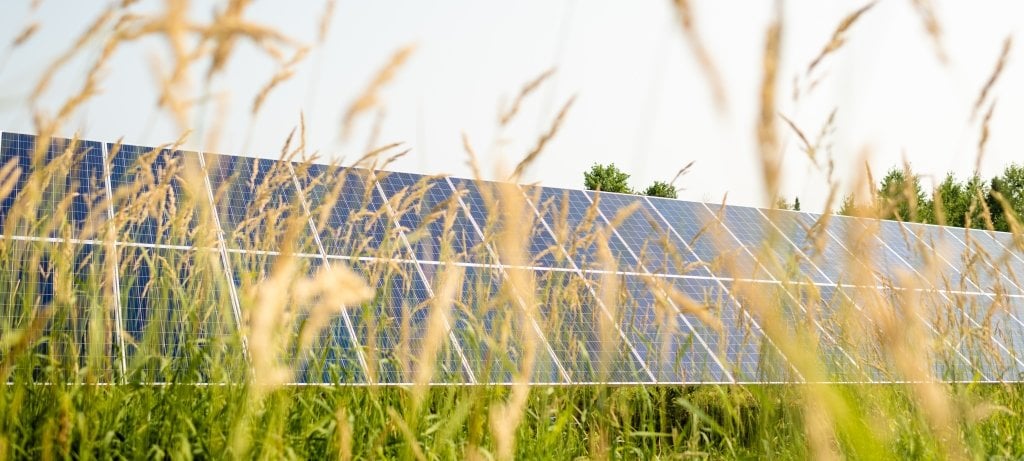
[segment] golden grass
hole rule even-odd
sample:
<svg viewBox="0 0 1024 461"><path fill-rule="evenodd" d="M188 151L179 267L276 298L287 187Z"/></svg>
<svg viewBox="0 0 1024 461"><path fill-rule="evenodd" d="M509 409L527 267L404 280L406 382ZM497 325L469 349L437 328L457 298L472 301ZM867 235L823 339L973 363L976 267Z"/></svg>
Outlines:
<svg viewBox="0 0 1024 461"><path fill-rule="evenodd" d="M50 150L50 141L97 92L111 55L123 44L146 36L163 36L171 46L175 65L161 77L161 106L187 127L194 104L187 78L189 68L207 62L207 80L224 71L240 40L250 40L280 66L253 99L252 114L257 114L271 91L292 76L309 49L272 29L245 19L249 1L232 1L216 11L211 24L194 24L186 17L187 2L170 1L162 15L141 18L128 11L131 1L109 7L48 69L29 98L36 103L49 89L51 76L92 45L101 49L78 91L52 115L37 113L38 140L27 172L12 161L0 166L0 201L13 197L0 250L7 272L25 276L1 280L6 295L0 345L0 379L27 379L35 366L70 386L103 383L216 383L240 387L232 427L222 442L237 456L256 455L288 426L279 389L296 381L369 384L369 404L386 422L381 438L400 440L407 458L437 458L428 434L456 431L438 422L434 385L466 381L503 385L451 405L458 425L473 420L463 456L512 460L526 449L537 417L538 380L591 381L599 393L610 392L604 383L634 372L638 381L658 380L664 366L680 382L708 378L681 364L650 364L654 369L621 370L643 346L649 355L666 358L691 353L739 379L802 383L793 395L807 456L841 459L852 446L885 444L889 435L859 428L885 418L923 420L925 438L943 458L966 458L975 450L958 431L1004 410L986 401L963 410L950 380L965 379L959 365L1013 370L1018 356L1007 336L1008 282L1019 287L1009 251L993 254L966 232L960 262L930 255L923 227L899 227L900 236L924 264L890 274L878 214L892 210L893 203L870 203L859 220L822 215L811 225L798 221L812 248L801 248L770 223L762 242L744 245L731 232L727 206L700 208L701 229L681 241L638 200L606 217L598 193L584 210L572 209L569 191L543 199L539 189L483 181L475 150L465 134L462 141L475 179L450 190L445 177L424 177L384 197L379 188L390 176L382 171L407 152L399 142L371 148L350 167L314 164L319 154L307 152L305 119L285 142L276 163L242 158L227 172L224 157L207 154L169 155L189 139L139 153L127 153L118 141L108 153L107 174L122 156L134 155L126 183L107 194L102 184L88 184L93 196L77 196L83 144L75 138ZM838 188L826 139L836 124L833 110L814 141L777 109L778 66L782 55L782 2L776 3L776 18L765 34L756 134L766 197L776 197L783 180L776 116L789 126L816 167L826 161L831 204ZM308 432L327 435L342 460L356 457L364 410L323 399L329 422ZM340 131L344 140L357 118L384 107L380 94L410 58L412 46L398 50L346 110ZM698 32L689 1L676 1L681 26L720 108L725 104L723 82ZM614 424L583 424L589 456L619 456L620 438L635 436L616 419ZM670 262L684 274L706 267L727 290L685 293L659 274ZM69 450L73 408L67 393L41 431L54 452ZM570 98L508 177L518 182L560 131L575 100ZM637 267L620 260L612 249L628 219L644 221L654 236L635 245ZM806 70L807 76L844 45L854 25L874 2L847 14ZM871 400L889 391L849 390L827 382L888 381L913 403L896 409ZM966 282L951 280L947 265L959 266L975 282L986 271L996 274L991 300L965 299ZM526 83L510 106L499 112L498 127L511 123L552 70ZM125 306L133 295L164 306L166 312L153 310L139 336ZM972 119L986 106L1012 45L1009 38L973 109ZM941 31L930 2L914 1L941 56ZM756 339L762 376L742 377L742 351ZM622 271L631 271L651 293L651 306L636 306ZM844 279L816 285L808 265L841 265ZM408 406L378 398L383 383L408 384ZM489 219L473 224L468 187L476 187ZM719 257L703 261L681 246L710 242ZM139 228L152 224L154 245L187 246L187 250L141 246ZM347 375L327 352L359 356L349 365L364 376ZM977 157L984 155L995 101L983 117ZM682 319L708 334L718 346L704 351ZM649 307L657 325L627 325L640 307ZM317 38L322 44L336 3L328 0ZM80 223L68 220L77 199L89 208ZM50 300L33 290L47 276L54 280ZM15 241L15 235L62 238L56 243ZM600 415L611 408L602 395L586 411ZM421 244L434 264L410 264ZM32 23L14 39L17 47L32 37ZM784 211L768 211L766 222L781 224ZM91 254L80 253L86 239L100 241ZM534 270L549 255L558 267ZM918 213L913 189L901 193ZM549 237L548 248L531 247L538 237ZM422 300L411 295L417 285L430 294ZM553 402L555 419L572 419ZM856 183L875 184L868 169ZM186 352L169 350L182 337ZM1020 223L1010 215L1010 224L1019 237ZM117 350L127 363L110 363ZM975 200L989 220L986 200ZM823 287L840 288L827 300ZM141 284L143 271L156 273Z"/></svg>

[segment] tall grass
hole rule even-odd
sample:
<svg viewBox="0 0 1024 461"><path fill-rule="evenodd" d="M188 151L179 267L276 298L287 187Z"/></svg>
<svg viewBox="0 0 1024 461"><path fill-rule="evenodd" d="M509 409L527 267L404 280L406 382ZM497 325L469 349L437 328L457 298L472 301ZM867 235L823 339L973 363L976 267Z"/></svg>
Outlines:
<svg viewBox="0 0 1024 461"><path fill-rule="evenodd" d="M3 236L0 247L0 458L108 457L411 458L605 458L702 457L857 458L1019 456L1024 443L1019 433L1021 349L1024 259L1015 236L855 218L555 190L515 184L571 115L571 98L509 176L513 184L482 181L470 140L462 138L477 177L466 181L385 172L401 146L376 146L351 166L324 163L307 147L304 125L283 142L278 161L182 151L186 138L155 148L58 138L67 119L92 97L109 56L125 43L150 35L168 40L176 60L163 83L161 104L187 129L191 115L189 69L205 65L208 80L221 72L239 40L251 40L281 65L253 101L253 112L309 52L305 46L245 18L246 1L229 2L207 25L189 22L186 3L172 2L161 16L132 15L130 2L109 7L70 50L53 63L53 71L98 43L102 50L79 92L55 114L38 114L35 143L17 144L6 134L0 176ZM767 195L775 196L781 182L776 100L782 19L767 30L757 132ZM341 132L380 103L376 95L399 71L413 48L399 49L346 112ZM683 28L718 100L726 99L720 76L694 25L692 6L676 1ZM807 73L838 51L870 4L846 16ZM527 83L496 123L509 124L550 71ZM941 32L928 2L915 2L941 54ZM787 118L811 157L829 155ZM885 216L889 202L861 208ZM31 39L31 24L16 42ZM37 84L36 98L50 83Z"/></svg>

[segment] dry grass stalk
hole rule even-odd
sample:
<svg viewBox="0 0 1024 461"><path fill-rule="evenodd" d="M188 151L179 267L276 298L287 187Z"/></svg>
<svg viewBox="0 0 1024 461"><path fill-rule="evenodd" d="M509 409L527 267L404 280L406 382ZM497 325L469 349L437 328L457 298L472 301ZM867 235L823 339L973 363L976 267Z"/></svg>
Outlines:
<svg viewBox="0 0 1024 461"><path fill-rule="evenodd" d="M812 60L807 69L806 75L810 75L823 59L839 50L845 44L847 37L847 33L862 15L874 7L877 1L873 1L849 14L842 20L834 31L831 38L818 55Z"/></svg>
<svg viewBox="0 0 1024 461"><path fill-rule="evenodd" d="M329 32L330 26L333 19L336 4L336 0L327 0L322 14L321 15L321 20L319 24L317 38L317 43L322 44L324 43Z"/></svg>
<svg viewBox="0 0 1024 461"><path fill-rule="evenodd" d="M930 0L910 0L923 24L926 32L931 40L937 57L940 63L947 64L948 60L943 43L943 32L936 13L934 3Z"/></svg>
<svg viewBox="0 0 1024 461"><path fill-rule="evenodd" d="M338 445L338 457L339 461L350 461L353 457L352 453L353 449L353 435L352 424L347 410L343 407L339 407L335 413L336 437L336 442Z"/></svg>
<svg viewBox="0 0 1024 461"><path fill-rule="evenodd" d="M816 149L814 145L812 145L807 137L793 121L781 113L779 113L779 117L786 123L797 136L801 142L805 153L811 161L817 168L818 165L816 155Z"/></svg>
<svg viewBox="0 0 1024 461"><path fill-rule="evenodd" d="M697 28L694 12L689 0L672 0L679 16L681 27L689 45L697 60L712 91L713 99L719 111L725 111L727 104L727 98L723 80L711 55L704 43Z"/></svg>
<svg viewBox="0 0 1024 461"><path fill-rule="evenodd" d="M415 45L406 45L395 52L386 64L382 67L364 90L348 108L343 118L341 126L341 132L343 139L348 137L352 129L352 125L357 117L370 110L379 106L380 93L385 86L390 83L412 55L415 49Z"/></svg>
<svg viewBox="0 0 1024 461"><path fill-rule="evenodd" d="M461 291L466 271L460 266L446 266L438 276L438 285L435 289L430 304L426 328L423 339L419 346L417 367L414 371L414 408L418 408L427 394L428 386L433 379L438 358L443 346L448 339L450 313L457 293Z"/></svg>
<svg viewBox="0 0 1024 461"><path fill-rule="evenodd" d="M988 95L1000 77L1007 62L1009 54L1012 48L1012 34L1004 39L1001 51L995 66L993 70L985 84L982 88L972 110L971 120L973 120L977 115L984 103L987 99Z"/></svg>
<svg viewBox="0 0 1024 461"><path fill-rule="evenodd" d="M39 28L39 22L33 22L28 25L21 30L15 37L12 41L12 47L20 47L36 34Z"/></svg>
<svg viewBox="0 0 1024 461"><path fill-rule="evenodd" d="M535 78L524 85L509 108L500 112L498 122L501 127L508 125L517 114L523 102L534 92L540 87L540 85L553 75L556 69L552 68L543 72Z"/></svg>
<svg viewBox="0 0 1024 461"><path fill-rule="evenodd" d="M295 73L295 66L303 60L307 54L309 50L308 48L300 48L290 60L272 77L270 81L265 84L257 95L254 100L251 113L255 116L258 112L266 98L273 89L280 84L290 79Z"/></svg>
<svg viewBox="0 0 1024 461"><path fill-rule="evenodd" d="M541 135L533 149L518 163L509 178L511 182L518 181L527 167L533 163L542 152L547 144L552 140L557 133L576 97L572 96L564 104L547 131Z"/></svg>
<svg viewBox="0 0 1024 461"><path fill-rule="evenodd" d="M74 44L66 51L57 57L47 68L41 75L32 92L30 98L32 100L38 100L49 86L53 78L58 72L58 71L75 57L79 55L84 48L100 35L103 30L113 19L115 15L115 11L114 7L108 7L97 18L76 40ZM47 133L51 135L54 133Z"/></svg>
<svg viewBox="0 0 1024 461"><path fill-rule="evenodd" d="M676 182L687 174L695 164L696 160L692 160L680 169L669 183L669 184L674 186Z"/></svg>
<svg viewBox="0 0 1024 461"><path fill-rule="evenodd" d="M782 16L781 7L781 2L777 2L775 19L766 32L763 58L762 63L762 78L760 88L760 107L756 133L767 196L773 198L777 197L778 186L781 170L781 161L778 145L778 136L775 123L776 105L776 90L778 75L778 68L781 51Z"/></svg>

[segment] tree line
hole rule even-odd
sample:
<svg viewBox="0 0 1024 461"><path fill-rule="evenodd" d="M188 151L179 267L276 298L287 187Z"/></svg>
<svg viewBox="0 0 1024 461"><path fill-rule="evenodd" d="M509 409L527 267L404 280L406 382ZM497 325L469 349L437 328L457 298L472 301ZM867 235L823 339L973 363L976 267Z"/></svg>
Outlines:
<svg viewBox="0 0 1024 461"><path fill-rule="evenodd" d="M658 197L677 198L677 189L669 183L661 181L656 181L645 189L635 191L629 184L630 175L622 171L612 163L605 165L594 163L588 172L584 172L584 187L589 190L594 190L630 194L635 194Z"/></svg>
<svg viewBox="0 0 1024 461"><path fill-rule="evenodd" d="M853 196L845 196L837 213L843 215L876 216L882 219L994 230L1008 232L1013 231L1024 209L1024 166L1014 163L1005 168L1001 174L985 181L977 173L963 180L950 171L929 195L921 184L921 176L914 173L909 166L892 168L883 176L868 203L858 203Z"/></svg>

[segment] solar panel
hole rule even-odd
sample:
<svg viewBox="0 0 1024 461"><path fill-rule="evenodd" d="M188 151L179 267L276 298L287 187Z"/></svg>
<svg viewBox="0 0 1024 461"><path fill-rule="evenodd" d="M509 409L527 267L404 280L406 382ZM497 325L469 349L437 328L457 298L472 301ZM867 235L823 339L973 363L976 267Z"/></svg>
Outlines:
<svg viewBox="0 0 1024 461"><path fill-rule="evenodd" d="M111 311L106 308L112 301L109 297L111 280L103 270L107 259L104 248L98 245L15 240L0 245L0 310L0 333L17 341L5 345L0 357L6 361L5 353L28 353L35 361L23 360L19 363L11 363L16 371L38 377L43 380L58 379L73 380L88 377L100 381L112 382L120 373L120 333Z"/></svg>
<svg viewBox="0 0 1024 461"><path fill-rule="evenodd" d="M91 239L101 229L100 223L107 220L107 210L99 205L106 197L102 146L99 142L59 138L37 140L36 136L10 133L3 133L0 139L0 165L15 164L19 170L10 193L0 202L0 230L9 235L33 235L39 237Z"/></svg>
<svg viewBox="0 0 1024 461"><path fill-rule="evenodd" d="M268 356L258 323L267 306L279 315L281 333L271 355L294 382L314 384L507 384L525 379L534 384L867 381L894 381L934 375L950 381L1015 381L1024 376L1024 257L1009 234L616 194L589 192L193 152L1 133L0 163L20 167L0 205L0 261L0 326L6 335L43 321L43 333L28 346L47 362L73 372L97 373L105 381L156 382L213 382L239 379ZM376 298L358 306L333 306L316 296L295 296L296 282L346 264L369 281ZM880 340L888 335L916 338L922 363L904 363ZM39 373L42 365L28 361L16 372ZM511 218L529 235L514 236ZM509 249L518 237L527 254ZM804 353L814 357L818 366L807 368ZM809 350L792 349L791 336Z"/></svg>
<svg viewBox="0 0 1024 461"><path fill-rule="evenodd" d="M407 257L403 244L399 241L397 229L389 215L384 200L377 190L375 181L370 170L313 164L309 165L296 165L295 173L309 207L310 214L322 246L327 255L357 257L383 254Z"/></svg>
<svg viewBox="0 0 1024 461"><path fill-rule="evenodd" d="M229 299L223 287L224 273L211 254L215 250L206 248L185 250L173 248L126 247L119 254L119 269L121 288L125 347L127 359L127 380L131 382L220 382L228 378L241 376L244 362Z"/></svg>
<svg viewBox="0 0 1024 461"><path fill-rule="evenodd" d="M202 208L208 206L206 194L197 185L204 184L200 178L204 175L196 153L131 145L106 144L110 165L111 190L115 191L112 201L113 214L117 229L117 241L184 246L200 245L210 247L214 246L212 234L202 232L211 227L208 222L204 222Z"/></svg>
<svg viewBox="0 0 1024 461"><path fill-rule="evenodd" d="M406 232L405 237L411 246L416 259L426 261L461 261L486 262L490 257L477 231L463 209L449 182L444 177L431 177L407 173L390 173L378 178L381 189L388 199L390 207L400 225Z"/></svg>
<svg viewBox="0 0 1024 461"><path fill-rule="evenodd" d="M672 285L671 281L662 278L625 274L609 277L602 274L590 274L591 282L596 285L615 282L615 303L619 319L619 327L624 332L659 382L733 382L733 378L722 361L724 357L718 357L703 335L708 333L707 329L693 326L703 321L695 316L687 316L669 299L667 291Z"/></svg>
<svg viewBox="0 0 1024 461"><path fill-rule="evenodd" d="M266 159L212 154L203 154L221 227L228 249L279 250L285 245L292 246L292 251L311 254L317 252L295 184L294 177L287 162Z"/></svg>
<svg viewBox="0 0 1024 461"><path fill-rule="evenodd" d="M547 205L541 209L541 217L548 228L552 229L555 235L560 237L566 252L576 268L585 269L599 269L605 266L612 265L622 271L636 271L637 262L628 249L619 239L614 238L604 219L600 215L599 210L583 191L545 188L540 193L540 202ZM603 261L598 252L598 246L602 243L606 243L610 252L610 257Z"/></svg>
<svg viewBox="0 0 1024 461"><path fill-rule="evenodd" d="M769 280L770 276L754 260L726 231L723 224L716 219L714 215L708 213L704 204L684 201L653 197L646 198L668 224L669 229L688 246L692 249L693 253L705 264L709 271L720 277Z"/></svg>
<svg viewBox="0 0 1024 461"><path fill-rule="evenodd" d="M617 223L613 232L625 245L629 250L629 255L639 261L641 267L652 273L685 275L710 276L710 272L699 264L697 256L684 247L674 235L668 232L653 208L641 197L622 194L602 193L591 193L590 196L604 217Z"/></svg>
<svg viewBox="0 0 1024 461"><path fill-rule="evenodd" d="M536 321L538 313L527 310L522 299L505 285L504 276L497 267L467 267L452 271L457 274L464 271L453 308L454 332L478 381L490 383L511 383L523 379L536 383L564 383L562 364L552 354L550 348ZM526 270L523 275L532 276L532 271ZM447 270L454 270L450 265Z"/></svg>

